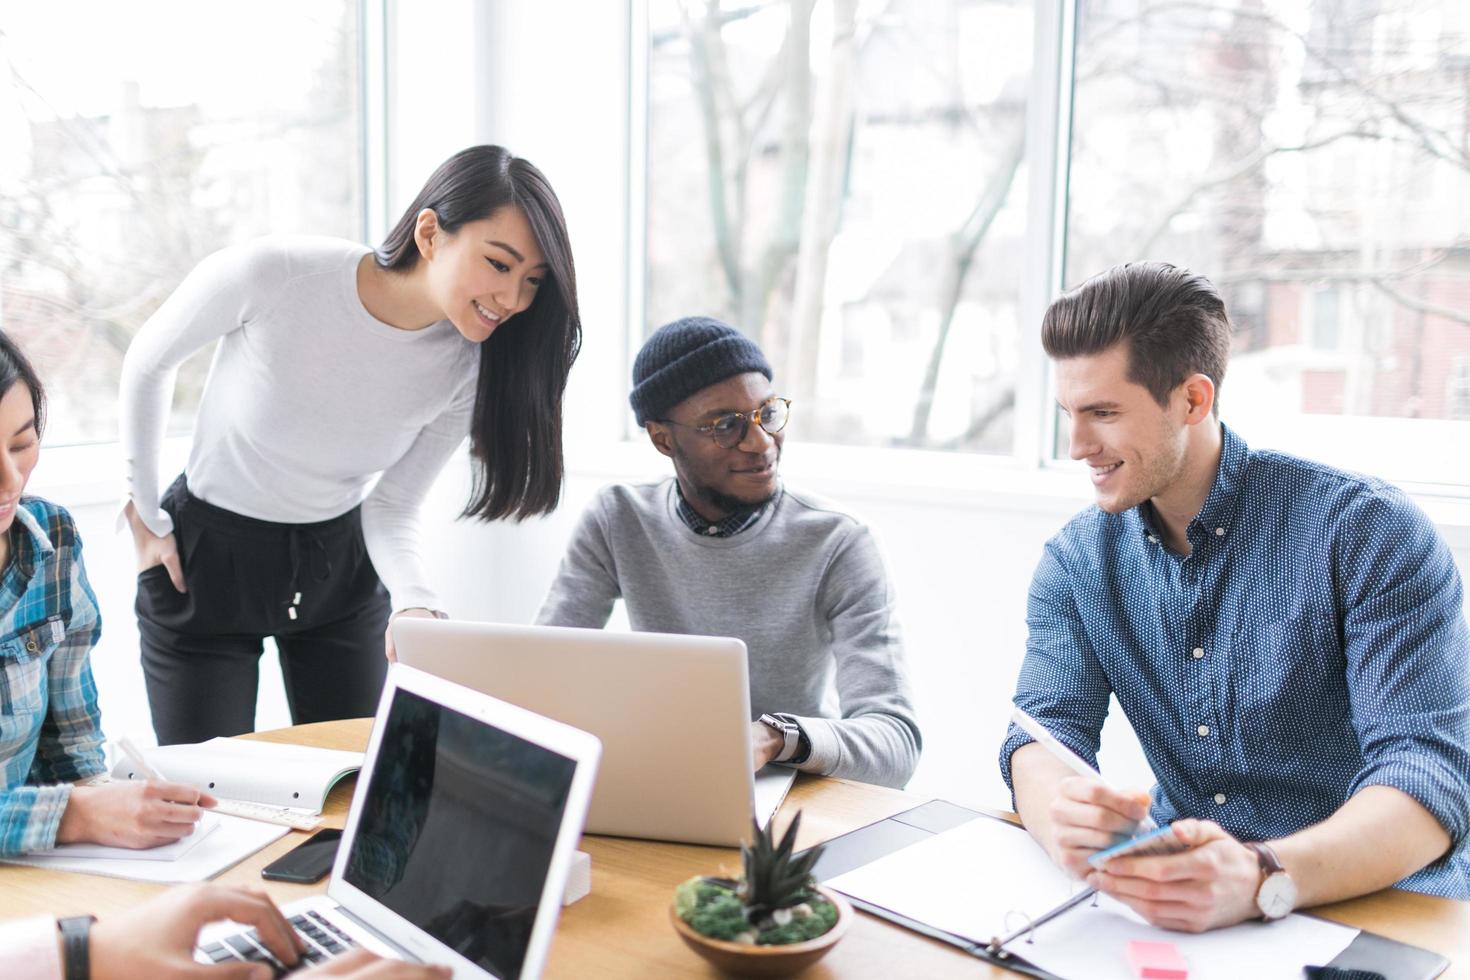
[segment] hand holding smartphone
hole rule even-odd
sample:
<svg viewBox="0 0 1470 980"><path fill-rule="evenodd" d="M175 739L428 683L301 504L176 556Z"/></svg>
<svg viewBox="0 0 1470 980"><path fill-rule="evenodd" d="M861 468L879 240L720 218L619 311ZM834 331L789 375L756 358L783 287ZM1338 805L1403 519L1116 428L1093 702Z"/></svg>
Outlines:
<svg viewBox="0 0 1470 980"><path fill-rule="evenodd" d="M295 848L262 869L261 875L264 879L305 884L316 882L328 873L333 866L342 830L329 828L317 831Z"/></svg>
<svg viewBox="0 0 1470 980"><path fill-rule="evenodd" d="M1094 853L1088 858L1088 862L1092 867L1101 869L1108 860L1124 856L1150 856L1180 853L1188 849L1173 832L1172 824L1161 827L1157 827Z"/></svg>

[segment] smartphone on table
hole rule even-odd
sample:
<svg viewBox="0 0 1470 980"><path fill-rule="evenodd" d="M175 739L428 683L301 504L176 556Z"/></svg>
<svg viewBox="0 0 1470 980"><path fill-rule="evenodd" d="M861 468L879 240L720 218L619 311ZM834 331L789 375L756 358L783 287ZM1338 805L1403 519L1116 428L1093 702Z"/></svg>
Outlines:
<svg viewBox="0 0 1470 980"><path fill-rule="evenodd" d="M261 874L264 879L306 884L318 881L330 871L334 863L342 830L329 828L317 831L295 848L262 869Z"/></svg>

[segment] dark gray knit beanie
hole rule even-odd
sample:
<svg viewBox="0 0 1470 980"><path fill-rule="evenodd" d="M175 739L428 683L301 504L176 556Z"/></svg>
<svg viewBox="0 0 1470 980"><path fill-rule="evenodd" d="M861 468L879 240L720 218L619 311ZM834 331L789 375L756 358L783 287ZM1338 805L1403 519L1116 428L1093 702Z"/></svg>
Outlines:
<svg viewBox="0 0 1470 980"><path fill-rule="evenodd" d="M630 400L639 425L662 418L667 411L694 393L733 376L757 371L770 380L773 375L771 367L759 347L732 326L711 317L698 316L679 319L663 326L650 336L636 356L633 368L633 385Z"/></svg>

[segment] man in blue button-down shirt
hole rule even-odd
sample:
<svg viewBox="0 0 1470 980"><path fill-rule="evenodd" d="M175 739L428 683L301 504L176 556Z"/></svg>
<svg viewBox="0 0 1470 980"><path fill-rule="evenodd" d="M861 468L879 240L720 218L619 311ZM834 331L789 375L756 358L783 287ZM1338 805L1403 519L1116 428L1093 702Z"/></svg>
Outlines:
<svg viewBox="0 0 1470 980"><path fill-rule="evenodd" d="M1218 420L1217 397L1228 357L1230 326L1221 300L1209 281L1171 266L1149 262L1113 268L1054 302L1043 322L1043 344L1056 363L1058 401L1071 422L1071 456L1089 463L1097 501L1048 542L1029 593L1028 645L1014 700L1093 766L1110 695L1117 696L1159 780L1153 795L1123 792L1074 773L1013 725L1001 750L1001 768L1025 825L1058 862L1160 926L1196 931L1358 895L1390 885L1470 899L1470 653L1459 578L1448 550L1431 523L1402 492L1387 484L1277 452L1255 451ZM1132 829L1149 808L1189 849L1182 854L1115 859L1100 873L1085 858Z"/></svg>

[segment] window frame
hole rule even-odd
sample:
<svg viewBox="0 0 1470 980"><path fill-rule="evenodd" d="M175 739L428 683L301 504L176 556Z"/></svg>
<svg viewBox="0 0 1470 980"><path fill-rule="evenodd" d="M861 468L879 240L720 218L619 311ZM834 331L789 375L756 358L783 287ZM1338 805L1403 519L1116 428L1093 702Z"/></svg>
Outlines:
<svg viewBox="0 0 1470 980"><path fill-rule="evenodd" d="M1065 274L1074 96L1074 70L1080 0L1037 0L1034 7L1032 87L1027 112L1028 238L1020 300L1015 426L1009 455L843 446L790 441L784 469L792 476L805 471L801 456L825 461L813 474L859 495L907 493L919 500L933 486L964 495L988 495L995 486L1002 498L1069 498L1089 503L1077 464L1052 451L1062 433L1052 374L1037 331L1024 325L1039 323L1052 298L1061 293ZM627 261L625 346L621 377L628 378L646 313L647 268L645 214L647 191L649 16L646 0L630 0L630 25ZM1360 428L1367 423L1379 437L1399 443L1424 440L1423 420L1342 416L1304 416L1299 426L1341 448L1362 442ZM1455 541L1470 541L1470 470L1462 482L1395 481L1437 518L1468 533ZM624 447L588 448L585 458L592 473L637 473L648 468ZM641 446L641 434L628 414L623 427L624 443ZM1352 466L1341 449L1329 454L1340 465Z"/></svg>
<svg viewBox="0 0 1470 980"><path fill-rule="evenodd" d="M358 154L363 170L363 196L359 206L364 232L369 241L381 240L387 230L389 174L389 60L391 56L389 30L389 0L357 0L360 31L358 42L359 140ZM70 507L100 504L115 500L122 506L122 479L125 463L120 442L78 443L51 447L43 444L41 460L26 492L65 502ZM160 452L162 472L181 472L188 453L189 436L166 437Z"/></svg>

